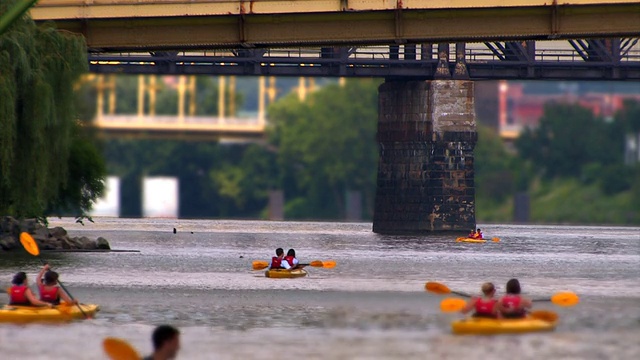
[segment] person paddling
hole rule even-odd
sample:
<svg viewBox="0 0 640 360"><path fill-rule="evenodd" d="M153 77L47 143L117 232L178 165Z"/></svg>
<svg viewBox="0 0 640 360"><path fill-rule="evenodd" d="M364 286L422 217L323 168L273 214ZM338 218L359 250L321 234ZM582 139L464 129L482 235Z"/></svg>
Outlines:
<svg viewBox="0 0 640 360"><path fill-rule="evenodd" d="M496 289L493 283L488 282L483 284L481 288L483 295L482 297L473 297L461 311L464 315L474 309L473 317L494 318L498 318L498 300L494 297Z"/></svg>
<svg viewBox="0 0 640 360"><path fill-rule="evenodd" d="M269 269L290 269L291 267L287 261L284 261L284 250L281 248L277 248L276 251L276 256L272 258L271 262L269 265Z"/></svg>
<svg viewBox="0 0 640 360"><path fill-rule="evenodd" d="M49 265L45 264L39 273L36 281L40 295L40 300L55 305L59 305L61 298L66 303L70 305L75 305L79 303L75 300L71 299L66 292L62 291L58 285L59 274L55 271L51 271Z"/></svg>
<svg viewBox="0 0 640 360"><path fill-rule="evenodd" d="M153 354L143 358L143 360L170 360L175 359L180 348L180 341L179 336L180 334L177 328L169 325L159 325L154 331L152 335L153 350Z"/></svg>
<svg viewBox="0 0 640 360"><path fill-rule="evenodd" d="M12 281L12 285L9 290L9 296L10 298L9 305L26 306L37 306L53 308L53 304L41 301L37 299L31 290L28 285L28 278L25 272L17 272Z"/></svg>
<svg viewBox="0 0 640 360"><path fill-rule="evenodd" d="M286 256L283 259L290 267L292 270L300 267L298 259L296 257L295 250L293 249L289 249Z"/></svg>
<svg viewBox="0 0 640 360"><path fill-rule="evenodd" d="M529 299L521 296L521 287L519 281L516 279L510 279L506 285L506 295L503 296L498 303L498 308L503 318L522 318L526 317L527 309L532 308L532 301Z"/></svg>

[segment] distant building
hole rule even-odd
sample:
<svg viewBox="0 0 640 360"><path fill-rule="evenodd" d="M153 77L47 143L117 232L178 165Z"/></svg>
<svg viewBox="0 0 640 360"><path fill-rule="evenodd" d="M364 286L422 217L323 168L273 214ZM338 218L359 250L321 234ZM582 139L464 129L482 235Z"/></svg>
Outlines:
<svg viewBox="0 0 640 360"><path fill-rule="evenodd" d="M516 138L524 127L535 127L544 113L544 107L546 103L553 102L572 104L577 104L592 111L595 116L601 117L608 121L612 120L615 113L623 108L624 101L628 99L635 99L640 101L640 94L597 93L593 92L581 94L572 93L554 94L524 94L523 85L518 83L512 84L505 81L499 84L499 128L502 138Z"/></svg>
<svg viewBox="0 0 640 360"><path fill-rule="evenodd" d="M549 102L558 102L570 104L578 104L589 109L597 116L602 117L606 120L612 120L616 112L622 109L624 101L628 99L634 99L640 102L640 87L619 91L613 86L606 86L608 83L601 83L600 87L586 86L582 90L577 83L549 82L532 86L528 83L522 82L500 81L489 81L476 83L476 111L479 121L498 130L503 138L512 140L518 137L522 129L526 127L536 127L544 112L544 105ZM640 147L640 143L636 144L640 139L633 139L628 142L629 147L635 146ZM599 88L606 90L602 92L596 90Z"/></svg>

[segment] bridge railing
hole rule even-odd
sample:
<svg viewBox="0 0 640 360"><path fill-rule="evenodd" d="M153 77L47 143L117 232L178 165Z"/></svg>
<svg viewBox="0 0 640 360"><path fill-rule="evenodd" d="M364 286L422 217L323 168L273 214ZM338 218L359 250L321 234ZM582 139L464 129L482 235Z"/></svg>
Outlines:
<svg viewBox="0 0 640 360"><path fill-rule="evenodd" d="M266 50L257 56L248 57L239 55L237 50L216 50L176 52L166 57L167 61L177 61L182 64L213 64L222 66L227 65L237 65L241 62L245 62L249 58L253 60L259 59L263 66L270 66L285 65L287 59L293 60L292 64L303 66L312 66L339 61L341 57L322 57L322 48L280 48ZM392 52L388 46L372 46L348 49L347 57L341 60L363 62L374 61L378 60L388 62L393 60ZM579 52L565 45L566 48L538 48L535 52L534 61L563 62L579 62L583 60ZM116 53L92 54L92 61L99 62L102 56L107 61L114 57L131 62L145 63L156 62L162 59L147 53L122 52ZM502 61L495 53L482 44L468 44L465 50L466 62ZM418 45L412 55L416 59L407 59L406 52L400 51L395 54L398 62L417 61L422 62L423 49ZM636 46L629 51L620 56L620 62L640 62L640 47ZM426 60L436 61L437 49L431 49L432 57ZM448 61L455 61L455 51L451 50L448 57ZM269 64L269 59L278 60L278 64Z"/></svg>

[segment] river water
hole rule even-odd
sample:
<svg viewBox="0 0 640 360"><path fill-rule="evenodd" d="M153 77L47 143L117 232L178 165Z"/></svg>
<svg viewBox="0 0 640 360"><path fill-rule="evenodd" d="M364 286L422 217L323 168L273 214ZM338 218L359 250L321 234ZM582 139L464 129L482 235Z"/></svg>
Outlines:
<svg viewBox="0 0 640 360"><path fill-rule="evenodd" d="M488 225L482 227L485 234L502 238L502 242L479 244L456 243L452 236L382 236L371 233L371 224L133 219L99 218L83 227L68 219L53 219L51 226L64 226L72 236L106 237L114 249L136 249L141 253L73 253L44 255L76 298L86 303L100 303L102 311L92 320L60 325L0 325L0 351L2 359L106 359L101 350L101 340L108 335L126 338L143 354L151 351L150 334L156 324L167 323L177 325L182 331L182 349L178 359L251 359L284 356L312 359L405 359L409 358L466 359L639 359L640 351L640 228ZM561 321L555 332L514 336L484 337L450 335L449 323L461 315L440 313L438 306L441 297L423 292L425 281L440 281L459 291L476 292L483 281L493 281L501 289L510 277L520 278L524 292L531 296L545 296L568 289L580 295L581 303L571 308L558 308L548 303L538 307L558 311ZM268 260L276 247L295 248L300 261L332 259L339 265L334 269L310 269L310 276L302 279L266 279L262 272L251 272L251 260ZM27 270L32 280L39 268L31 256L0 253L0 285L7 286L14 271Z"/></svg>

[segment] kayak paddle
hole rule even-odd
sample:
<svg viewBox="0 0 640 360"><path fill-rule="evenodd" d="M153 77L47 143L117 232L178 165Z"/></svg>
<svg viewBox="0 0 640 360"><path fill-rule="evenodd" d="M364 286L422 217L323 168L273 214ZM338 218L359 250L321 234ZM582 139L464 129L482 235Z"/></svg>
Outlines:
<svg viewBox="0 0 640 360"><path fill-rule="evenodd" d="M556 305L564 307L568 307L573 306L579 303L579 296L572 292L559 292L548 298L544 298L532 299L533 302L551 302ZM427 282L425 285L425 289L430 292L437 294L443 295L448 294L452 294L469 298L473 296L469 294L462 292L453 291L443 284L436 282Z"/></svg>
<svg viewBox="0 0 640 360"><path fill-rule="evenodd" d="M40 261L44 266L46 263L40 256L40 251L38 246L36 242L31 235L23 231L20 235L20 242L27 252L41 260ZM59 279L58 283L63 290L67 293L72 300L75 300L71 294ZM79 303L76 305L85 318L86 319L91 319L84 311L81 307Z"/></svg>
<svg viewBox="0 0 640 360"><path fill-rule="evenodd" d="M103 340L103 347L104 351L108 356L112 360L140 360L141 358L136 351L129 343L124 340L117 338L108 337Z"/></svg>
<svg viewBox="0 0 640 360"><path fill-rule="evenodd" d="M462 292L453 291L446 286L446 285L436 282L427 282L425 285L425 289L426 291L441 295L450 294L458 295L464 297L473 297L470 294Z"/></svg>
<svg viewBox="0 0 640 360"><path fill-rule="evenodd" d="M448 298L441 301L440 308L442 312L458 312L462 310L466 305L466 301L462 299L456 298ZM557 321L559 317L555 312L547 310L535 310L528 313L528 316L537 319L548 322L553 322Z"/></svg>
<svg viewBox="0 0 640 360"><path fill-rule="evenodd" d="M336 267L336 261L332 260L324 261L316 260L306 264L299 264L299 266L305 266L320 267L330 269ZM255 260L252 264L253 270L262 270L268 268L269 264L267 261L259 260Z"/></svg>

